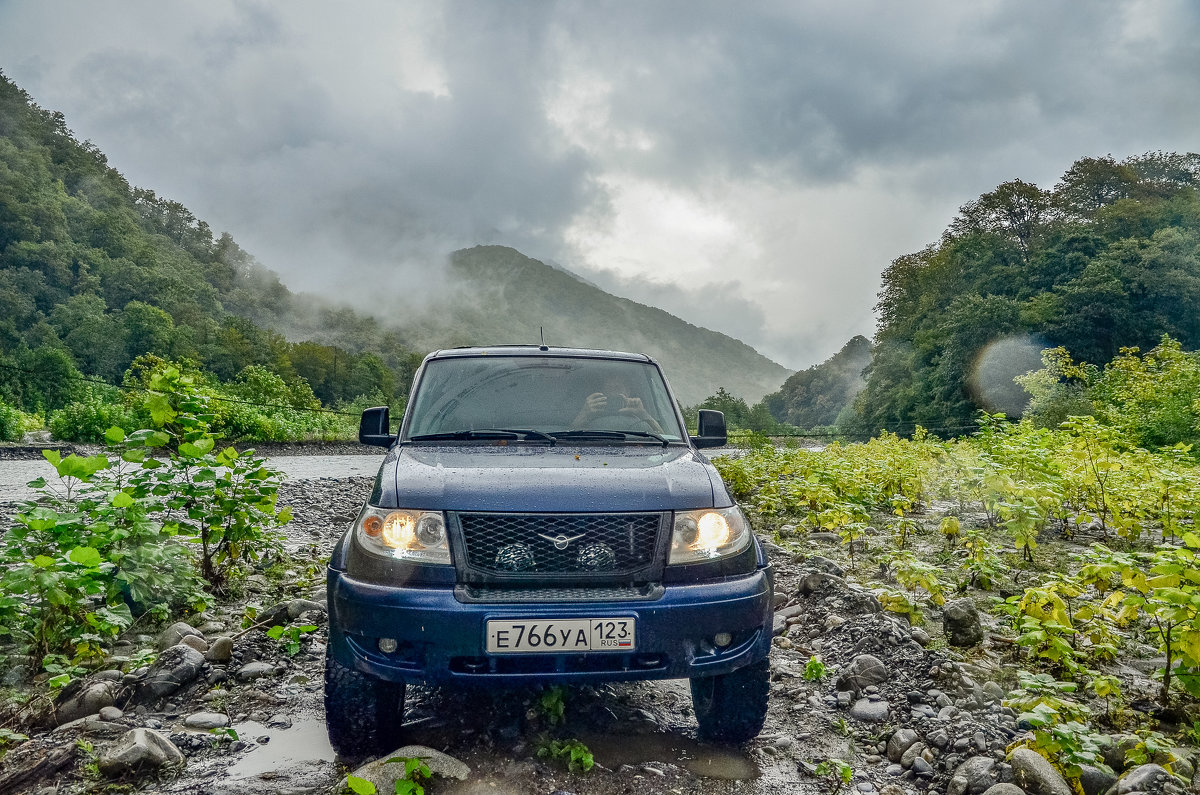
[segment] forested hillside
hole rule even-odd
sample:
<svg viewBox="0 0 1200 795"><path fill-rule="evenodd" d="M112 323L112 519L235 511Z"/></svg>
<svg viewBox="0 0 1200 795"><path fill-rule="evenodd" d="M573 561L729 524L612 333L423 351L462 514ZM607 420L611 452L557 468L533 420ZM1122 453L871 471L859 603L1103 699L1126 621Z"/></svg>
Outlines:
<svg viewBox="0 0 1200 795"><path fill-rule="evenodd" d="M1200 155L1156 152L1119 162L1110 157L1080 159L1050 191L1015 179L965 205L937 244L896 259L884 273L874 354L866 385L844 427L866 435L885 428L909 433L917 423L932 429L969 427L978 409L991 407L968 387L983 348L998 339L1016 337L1039 347L1064 347L1075 360L1103 366L1126 347L1154 348L1166 333L1188 350L1200 345L1200 200L1195 189L1200 178Z"/></svg>
<svg viewBox="0 0 1200 795"><path fill-rule="evenodd" d="M143 354L191 362L217 380L232 381L255 365L282 377L297 405L312 405L313 392L329 406L364 394L387 400L404 394L414 354L380 332L366 338L352 350L307 342L291 343L265 326L287 311L295 299L273 274L260 266L227 235L214 237L209 227L177 203L130 186L93 145L75 141L62 115L37 108L23 91L0 74L0 366L0 399L30 412L45 412L88 396L78 372L118 384L131 363ZM354 326L354 319L332 315L332 330Z"/></svg>
<svg viewBox="0 0 1200 795"><path fill-rule="evenodd" d="M784 383L779 391L766 397L765 402L772 416L779 422L807 429L835 425L842 411L851 403L866 383L862 373L871 362L871 343L860 335L847 342L840 351L824 362L792 375Z"/></svg>

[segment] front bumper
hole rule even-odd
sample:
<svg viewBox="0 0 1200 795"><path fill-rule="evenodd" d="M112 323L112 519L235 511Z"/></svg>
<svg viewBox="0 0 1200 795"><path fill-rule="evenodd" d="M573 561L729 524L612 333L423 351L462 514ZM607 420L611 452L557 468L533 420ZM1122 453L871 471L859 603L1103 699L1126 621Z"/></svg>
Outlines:
<svg viewBox="0 0 1200 795"><path fill-rule="evenodd" d="M771 640L771 571L762 567L746 575L702 583L666 585L654 601L583 601L548 604L467 603L457 600L452 587L383 586L355 580L339 569L328 569L330 651L340 663L380 679L399 682L494 681L612 681L702 677L726 673L768 657ZM628 617L637 619L638 648L632 652L615 651L563 654L486 654L485 629L488 619L554 619ZM724 648L715 647L711 638L719 633L730 633L734 640ZM380 637L396 640L397 650L386 654L377 648Z"/></svg>

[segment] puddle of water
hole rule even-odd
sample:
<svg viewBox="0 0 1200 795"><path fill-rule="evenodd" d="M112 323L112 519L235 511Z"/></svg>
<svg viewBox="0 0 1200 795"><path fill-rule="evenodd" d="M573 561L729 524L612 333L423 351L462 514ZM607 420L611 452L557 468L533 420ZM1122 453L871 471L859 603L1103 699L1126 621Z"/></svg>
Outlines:
<svg viewBox="0 0 1200 795"><path fill-rule="evenodd" d="M267 734L271 739L268 743L255 745L227 770L226 775L231 779L242 779L260 775L265 772L276 771L295 765L307 763L334 762L335 753L328 741L326 726L323 720L311 718L301 718L295 720L290 728L286 729L268 727L260 723L250 721L238 723L233 726L241 739L252 740Z"/></svg>
<svg viewBox="0 0 1200 795"><path fill-rule="evenodd" d="M735 748L702 744L683 736L667 734L625 735L599 734L585 735L580 738L592 752L595 759L609 769L615 769L624 764L635 766L647 763L660 762L674 764L700 776L725 780L747 780L759 777L762 773L753 761Z"/></svg>

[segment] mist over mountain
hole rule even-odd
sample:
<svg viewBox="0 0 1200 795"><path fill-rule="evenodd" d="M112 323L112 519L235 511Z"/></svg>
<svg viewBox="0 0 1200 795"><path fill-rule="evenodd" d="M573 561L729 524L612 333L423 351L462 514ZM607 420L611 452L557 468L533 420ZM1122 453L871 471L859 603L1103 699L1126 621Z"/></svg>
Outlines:
<svg viewBox="0 0 1200 795"><path fill-rule="evenodd" d="M416 317L396 320L400 335L410 349L421 350L457 345L496 343L538 343L540 327L546 343L553 346L607 348L647 353L663 365L679 398L686 404L696 404L722 387L752 403L779 386L790 372L736 339L689 323L662 310L610 294L561 268L548 265L504 246L479 246L455 252L449 259L446 292ZM719 294L713 297L713 313L723 311Z"/></svg>

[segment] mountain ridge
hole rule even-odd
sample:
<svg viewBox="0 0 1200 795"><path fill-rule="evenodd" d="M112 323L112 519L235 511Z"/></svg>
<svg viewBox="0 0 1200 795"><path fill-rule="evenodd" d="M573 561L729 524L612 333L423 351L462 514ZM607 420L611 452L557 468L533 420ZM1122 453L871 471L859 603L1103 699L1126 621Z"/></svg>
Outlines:
<svg viewBox="0 0 1200 795"><path fill-rule="evenodd" d="M734 337L688 322L664 310L606 292L560 266L549 265L504 245L480 245L452 252L447 261L451 275L447 294L397 333L407 346L417 349L503 343L545 343L558 347L618 349L646 353L663 365L679 398L686 404L698 403L722 386L751 402L778 388L791 372ZM455 310L453 328L447 323L449 309Z"/></svg>

